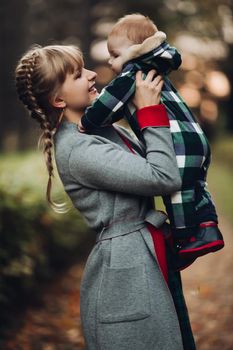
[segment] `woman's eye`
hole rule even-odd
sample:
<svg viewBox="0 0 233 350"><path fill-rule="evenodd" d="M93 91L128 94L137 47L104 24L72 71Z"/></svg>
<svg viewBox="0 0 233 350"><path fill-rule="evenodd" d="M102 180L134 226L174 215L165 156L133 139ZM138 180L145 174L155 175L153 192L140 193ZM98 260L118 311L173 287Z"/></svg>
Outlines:
<svg viewBox="0 0 233 350"><path fill-rule="evenodd" d="M81 77L81 73L79 72L77 72L74 77L76 79L77 79Z"/></svg>

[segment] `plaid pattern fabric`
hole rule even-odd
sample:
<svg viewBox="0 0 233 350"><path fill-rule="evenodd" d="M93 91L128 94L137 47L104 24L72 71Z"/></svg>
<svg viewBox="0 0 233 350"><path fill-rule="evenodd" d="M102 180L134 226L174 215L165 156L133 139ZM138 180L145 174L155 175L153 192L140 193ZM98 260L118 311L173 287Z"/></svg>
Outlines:
<svg viewBox="0 0 233 350"><path fill-rule="evenodd" d="M169 287L173 300L176 310L179 322L182 338L183 346L184 350L196 350L196 346L190 322L189 315L184 296L182 286L181 273L173 271L168 268L168 283ZM169 253L167 253L167 259L169 259Z"/></svg>
<svg viewBox="0 0 233 350"><path fill-rule="evenodd" d="M204 221L212 220L217 222L217 216L214 203L207 189L206 177L211 157L211 150L207 139L200 126L189 108L170 81L167 75L173 70L177 70L181 63L181 57L177 50L166 42L163 43L151 51L139 57L132 60L124 65L121 74L114 79L103 89L98 97L91 106L86 109L85 114L81 119L82 124L87 130L113 123L122 118L125 117L137 137L140 141L144 142L142 133L137 122L136 113L136 108L129 100L133 95L135 91L135 75L138 70L142 70L145 74L154 67L160 75L161 73L164 77L164 83L161 94L161 101L165 106L168 114L174 147L182 181L182 189L172 195L162 197L164 202L174 234L178 237L185 237L194 233L197 224Z"/></svg>

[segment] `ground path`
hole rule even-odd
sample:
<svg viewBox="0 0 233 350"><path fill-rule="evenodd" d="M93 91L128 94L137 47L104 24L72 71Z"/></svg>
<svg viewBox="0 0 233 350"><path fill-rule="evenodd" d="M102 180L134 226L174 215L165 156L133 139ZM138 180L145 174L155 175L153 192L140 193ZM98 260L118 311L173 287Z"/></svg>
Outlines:
<svg viewBox="0 0 233 350"><path fill-rule="evenodd" d="M191 266L182 272L183 286L192 326L197 346L197 350L233 350L233 261L232 257L233 247L233 230L231 226L227 221L222 219L220 222L220 227L224 235L226 246L218 252L209 254L196 260ZM79 301L79 287L83 269L85 262L73 266L49 286L46 287L43 293L41 305L36 307L30 307L23 316L23 324L3 350L84 350L84 342L80 324Z"/></svg>

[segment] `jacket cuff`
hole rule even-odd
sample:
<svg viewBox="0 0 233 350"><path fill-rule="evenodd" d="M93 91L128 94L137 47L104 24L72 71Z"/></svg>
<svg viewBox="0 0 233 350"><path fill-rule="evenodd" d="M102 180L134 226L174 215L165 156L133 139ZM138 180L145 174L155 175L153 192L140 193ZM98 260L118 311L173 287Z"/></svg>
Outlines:
<svg viewBox="0 0 233 350"><path fill-rule="evenodd" d="M214 226L218 226L218 224L216 222L212 221L207 221L209 222L204 222L199 224L199 227L205 227Z"/></svg>
<svg viewBox="0 0 233 350"><path fill-rule="evenodd" d="M142 108L136 111L136 114L138 122L140 128L143 129L147 127L170 127L170 125L165 106L162 104L157 104L159 105L147 106Z"/></svg>

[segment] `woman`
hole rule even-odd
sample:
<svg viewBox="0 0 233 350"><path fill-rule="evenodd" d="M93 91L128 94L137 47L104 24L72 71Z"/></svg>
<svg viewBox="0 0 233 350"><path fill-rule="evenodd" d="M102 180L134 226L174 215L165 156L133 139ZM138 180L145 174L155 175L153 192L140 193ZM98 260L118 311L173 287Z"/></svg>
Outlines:
<svg viewBox="0 0 233 350"><path fill-rule="evenodd" d="M90 227L96 231L96 243L88 257L80 286L80 306L82 326L88 350L168 350L195 349L194 343L182 290L179 272L166 271L166 266L158 265L159 251L155 252L157 239L161 239L161 235L166 227L166 215L154 209L153 196L171 193L178 189L181 184L170 133L168 120L164 106L160 104L160 94L163 82L161 75L154 78L154 71L149 72L146 79L142 81L141 72L137 74L136 93L133 101L138 109L137 117L146 142L145 146L133 140L126 129L118 126L108 125L90 132L83 132L80 122L84 109L92 103L98 94L95 85L96 73L85 69L81 52L76 46L58 46L33 47L21 58L16 69L16 84L19 97L43 129L42 137L49 176L47 191L47 198L51 206L57 211L62 211L61 206L53 202L50 195L53 174L52 157L52 147L54 141L56 165L65 190ZM155 240L150 233L155 232Z"/></svg>

